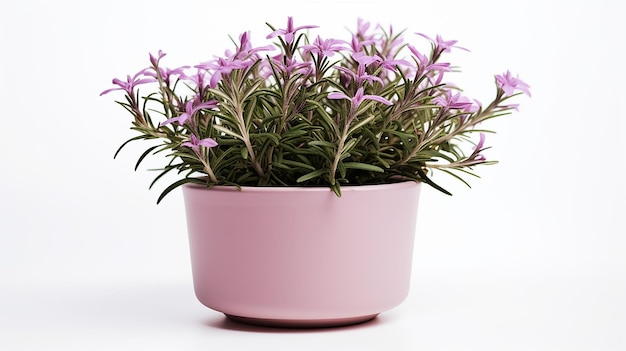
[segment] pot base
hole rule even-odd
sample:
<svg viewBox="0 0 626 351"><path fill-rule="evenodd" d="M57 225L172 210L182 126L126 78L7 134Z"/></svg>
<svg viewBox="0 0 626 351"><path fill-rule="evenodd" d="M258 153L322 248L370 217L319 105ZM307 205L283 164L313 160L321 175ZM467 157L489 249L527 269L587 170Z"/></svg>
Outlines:
<svg viewBox="0 0 626 351"><path fill-rule="evenodd" d="M241 323L267 327L282 328L319 328L338 327L352 325L366 322L376 318L377 314L345 318L317 319L269 319L245 317L225 314L230 320Z"/></svg>

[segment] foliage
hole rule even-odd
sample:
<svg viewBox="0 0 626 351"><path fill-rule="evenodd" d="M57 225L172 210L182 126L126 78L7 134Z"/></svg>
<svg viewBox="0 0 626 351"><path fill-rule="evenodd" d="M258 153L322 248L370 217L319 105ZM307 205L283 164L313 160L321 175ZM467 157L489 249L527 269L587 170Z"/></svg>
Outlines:
<svg viewBox="0 0 626 351"><path fill-rule="evenodd" d="M462 175L474 175L473 166L494 163L483 156L486 129L478 126L489 119L511 113L518 106L506 103L508 99L522 93L530 95L527 84L508 73L495 76L495 98L485 106L464 96L458 87L444 81L444 75L454 69L449 62L440 62L445 53L458 48L456 42L414 33L418 39L430 41L431 51L425 55L405 40L405 33L379 27L371 30L369 23L359 20L357 29L348 41L334 39L310 38L307 33L316 26L295 27L290 16L285 30L270 26L273 45L252 47L249 31L241 34L233 52L193 66L167 68L161 64L165 53L150 54L150 66L123 80L113 79L114 88L105 91L100 95L119 90L125 93L125 99L117 102L133 116L132 127L139 134L122 145L118 152L130 141L156 141L139 158L136 169L147 155L165 152L167 162L152 184L169 172L178 172L181 179L165 188L158 201L177 186L190 182L207 185L268 186L328 186L340 197L342 185L362 185L388 183L409 180L424 182L445 193L449 192L431 180L429 174L436 170L448 173L467 184ZM138 87L152 89L141 93Z"/></svg>

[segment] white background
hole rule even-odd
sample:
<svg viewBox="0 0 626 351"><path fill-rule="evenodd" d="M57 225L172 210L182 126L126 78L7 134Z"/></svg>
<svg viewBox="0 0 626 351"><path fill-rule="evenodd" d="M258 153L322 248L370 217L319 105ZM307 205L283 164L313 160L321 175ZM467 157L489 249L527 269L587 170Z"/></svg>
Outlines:
<svg viewBox="0 0 626 351"><path fill-rule="evenodd" d="M438 350L626 350L626 253L624 161L624 24L616 1L378 1L176 1L116 1L78 2L62 1L4 1L0 7L0 348L4 350ZM317 24L323 37L348 35L359 16L382 25L454 39L472 52L457 51L449 57L464 71L456 81L467 94L485 102L493 95L493 75L509 69L531 85L533 98L520 98L520 112L490 124L499 134L489 137L488 157L502 161L497 165L479 169L482 179L472 179L473 189L464 188L451 178L437 177L456 194L450 198L426 187L421 198L411 294L404 303L371 323L339 330L285 331L248 327L226 321L222 315L204 307L193 297L182 197L177 191L155 206L160 189L146 190L153 176L144 166L137 173L131 170L144 145L129 146L116 161L111 158L118 145L132 135L128 114L112 102L116 95L99 96L115 76L122 78L148 65L148 52L166 51L169 66L200 63L230 48L229 37L251 29L254 44L265 45L266 21L282 29L291 14L296 25Z"/></svg>

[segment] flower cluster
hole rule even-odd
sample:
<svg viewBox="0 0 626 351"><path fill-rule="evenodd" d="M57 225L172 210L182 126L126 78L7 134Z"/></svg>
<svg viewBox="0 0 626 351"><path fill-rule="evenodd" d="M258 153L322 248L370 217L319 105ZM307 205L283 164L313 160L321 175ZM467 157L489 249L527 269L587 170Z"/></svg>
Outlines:
<svg viewBox="0 0 626 351"><path fill-rule="evenodd" d="M487 106L465 96L459 88L445 80L453 65L442 61L446 53L460 48L456 41L414 33L416 39L430 41L431 52L421 52L405 38L409 35L379 26L374 28L362 19L348 41L318 36L311 40L308 34L316 25L295 26L290 16L285 29L271 27L266 39L273 40L271 45L253 47L249 32L242 33L233 50L196 65L168 68L161 63L166 53L150 54L150 66L123 80L113 79L115 87L101 93L119 90L125 93L125 101L118 101L133 117L132 128L140 134L123 143L118 152L130 141L141 140L156 141L139 158L137 165L148 155L166 151L168 161L154 181L172 171L180 173L182 178L168 186L159 197L159 201L174 188L189 182L207 185L264 186L328 186L340 197L342 185L368 185L410 180L424 182L445 193L450 193L431 180L430 172L437 170L448 173L465 183L460 174L471 174L475 165L494 163L483 156L486 129L480 124L489 119L511 113L518 106L507 102L512 97L523 93L530 95L529 86L509 72L495 76L495 97Z"/></svg>

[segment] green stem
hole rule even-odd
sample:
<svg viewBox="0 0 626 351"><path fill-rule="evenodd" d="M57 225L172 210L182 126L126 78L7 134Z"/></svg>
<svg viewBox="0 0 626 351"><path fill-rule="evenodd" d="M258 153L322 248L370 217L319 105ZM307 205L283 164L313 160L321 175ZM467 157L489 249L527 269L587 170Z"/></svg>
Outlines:
<svg viewBox="0 0 626 351"><path fill-rule="evenodd" d="M240 126L240 131L251 161L255 170L259 176L263 179L267 178L266 174L256 158L256 155L252 146L249 133L243 116L243 112L241 106L241 104L238 100L237 105L236 117Z"/></svg>
<svg viewBox="0 0 626 351"><path fill-rule="evenodd" d="M332 166L330 170L330 185L334 185L336 181L336 174L338 166L345 144L348 135L347 134L347 129L348 131L347 125L343 133L338 145L337 151L334 158Z"/></svg>
<svg viewBox="0 0 626 351"><path fill-rule="evenodd" d="M206 149L204 153L200 151L196 153L198 157L203 164L205 173L207 174L209 178L214 184L218 183L218 181L208 161L208 151L207 152Z"/></svg>
<svg viewBox="0 0 626 351"><path fill-rule="evenodd" d="M344 127L338 146L333 163L330 170L330 181L331 185L334 185L336 181L336 174L339 162L343 153L343 149L348 136L349 127L356 116L356 109L351 107L350 113L345 123Z"/></svg>

